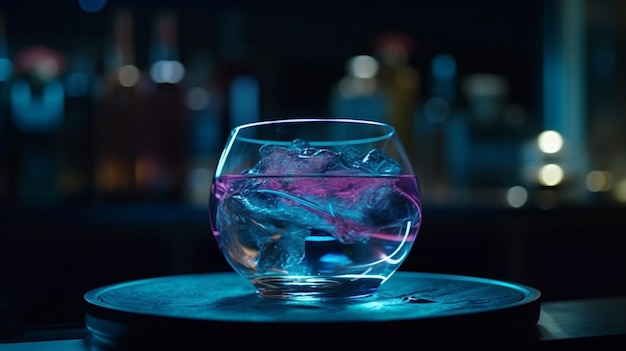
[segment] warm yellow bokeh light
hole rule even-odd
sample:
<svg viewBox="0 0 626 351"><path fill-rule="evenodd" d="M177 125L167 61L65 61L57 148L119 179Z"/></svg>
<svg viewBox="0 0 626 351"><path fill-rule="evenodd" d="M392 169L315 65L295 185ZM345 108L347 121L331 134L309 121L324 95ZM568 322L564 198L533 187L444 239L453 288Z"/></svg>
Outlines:
<svg viewBox="0 0 626 351"><path fill-rule="evenodd" d="M558 152L563 146L563 139L561 135L557 132L552 130L546 130L539 134L537 141L539 149L545 153L552 154Z"/></svg>
<svg viewBox="0 0 626 351"><path fill-rule="evenodd" d="M555 164L546 164L539 169L538 178L539 182L543 185L548 186L555 186L561 183L563 179L564 175L563 169L559 165Z"/></svg>
<svg viewBox="0 0 626 351"><path fill-rule="evenodd" d="M616 186L614 190L614 194L617 201L621 202L626 203L626 179L621 179L616 185Z"/></svg>
<svg viewBox="0 0 626 351"><path fill-rule="evenodd" d="M586 185L589 190L593 192L605 192L611 189L613 184L613 178L611 173L607 171L595 170L589 172L586 178Z"/></svg>

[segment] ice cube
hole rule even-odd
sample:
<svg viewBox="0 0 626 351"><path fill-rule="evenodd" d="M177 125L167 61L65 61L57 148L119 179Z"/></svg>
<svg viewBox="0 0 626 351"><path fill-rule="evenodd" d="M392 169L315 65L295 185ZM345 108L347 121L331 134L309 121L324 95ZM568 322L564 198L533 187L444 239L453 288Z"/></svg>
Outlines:
<svg viewBox="0 0 626 351"><path fill-rule="evenodd" d="M380 149L372 149L365 155L361 161L361 167L366 170L371 174L392 175L396 175L400 173L401 169L399 164Z"/></svg>
<svg viewBox="0 0 626 351"><path fill-rule="evenodd" d="M310 147L307 142L297 139L288 147L273 145L265 145L260 148L259 152L261 156L260 160L254 167L247 171L248 174L296 175L315 174L324 173L328 166L337 155L332 151L325 149L319 149Z"/></svg>
<svg viewBox="0 0 626 351"><path fill-rule="evenodd" d="M394 178L382 177L365 180L361 178L328 178L322 186L317 178L290 178L288 182L280 178L259 178L245 178L233 185L218 208L217 222L220 232L229 233L222 238L223 246L238 251L239 256L235 260L260 271L274 270L287 271L299 264L304 257L306 237L313 233L324 233L335 238L341 243L348 244L369 238L367 233L400 224L408 219L419 216L413 203L394 187ZM273 175L350 174L396 175L401 171L399 165L381 150L373 149L365 154L353 146L345 147L339 152L311 147L305 140L296 140L289 146L264 145L259 151L262 159L246 173L252 175Z"/></svg>
<svg viewBox="0 0 626 351"><path fill-rule="evenodd" d="M235 256L239 256L238 262L255 262L250 267L260 270L286 270L298 264L304 256L305 239L313 230L339 236L345 240L352 238L349 234L343 234L342 230L358 230L358 226L341 226L342 219L337 217L326 208L322 207L326 199L322 197L312 196L306 191L300 191L303 184L286 183L279 179L268 179L244 178L232 186L230 191L218 207L217 224L220 232L229 233L221 238L224 247L231 247L238 251Z"/></svg>

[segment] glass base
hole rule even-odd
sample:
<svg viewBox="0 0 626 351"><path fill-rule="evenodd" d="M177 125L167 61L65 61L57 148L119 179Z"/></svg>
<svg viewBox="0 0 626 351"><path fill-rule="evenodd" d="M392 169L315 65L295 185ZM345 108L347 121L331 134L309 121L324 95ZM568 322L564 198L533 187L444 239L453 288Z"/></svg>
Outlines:
<svg viewBox="0 0 626 351"><path fill-rule="evenodd" d="M260 296L269 298L284 299L303 301L319 301L362 298L371 296L377 291L384 279L379 276L368 277L358 276L332 276L328 277L318 276L265 276L251 279L251 281Z"/></svg>

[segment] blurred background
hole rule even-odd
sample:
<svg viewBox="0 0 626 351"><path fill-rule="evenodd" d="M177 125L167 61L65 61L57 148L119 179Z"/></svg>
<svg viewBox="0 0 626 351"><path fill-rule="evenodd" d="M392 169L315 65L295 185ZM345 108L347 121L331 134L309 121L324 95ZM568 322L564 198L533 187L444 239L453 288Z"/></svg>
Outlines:
<svg viewBox="0 0 626 351"><path fill-rule="evenodd" d="M231 127L247 122L292 117L351 117L386 121L396 126L409 152L423 189L424 223L413 252L401 269L471 275L525 283L541 290L546 300L626 295L626 262L623 243L626 225L626 3L612 0L440 1L388 1L371 7L360 1L318 1L304 5L295 2L236 0L114 0L18 1L0 0L0 335L25 328L83 324L82 295L90 289L118 282L157 276L229 270L210 233L207 209L213 167Z"/></svg>

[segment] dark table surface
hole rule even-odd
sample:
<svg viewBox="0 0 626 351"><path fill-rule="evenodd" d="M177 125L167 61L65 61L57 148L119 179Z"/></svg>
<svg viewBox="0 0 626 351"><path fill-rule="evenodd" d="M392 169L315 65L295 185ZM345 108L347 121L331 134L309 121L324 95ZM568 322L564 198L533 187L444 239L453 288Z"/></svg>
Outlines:
<svg viewBox="0 0 626 351"><path fill-rule="evenodd" d="M609 298L597 298L542 302L539 319L534 328L534 333L529 334L517 344L508 345L503 349L544 350L579 349L622 349L626 344L626 297L611 297ZM59 350L72 351L103 350L107 349L94 347L90 334L85 327L42 330L31 330L15 336L0 339L0 350ZM409 336L407 342L419 345L419 339ZM468 344L466 347L481 346ZM220 341L227 340L220 337ZM454 339L454 334L449 336Z"/></svg>

